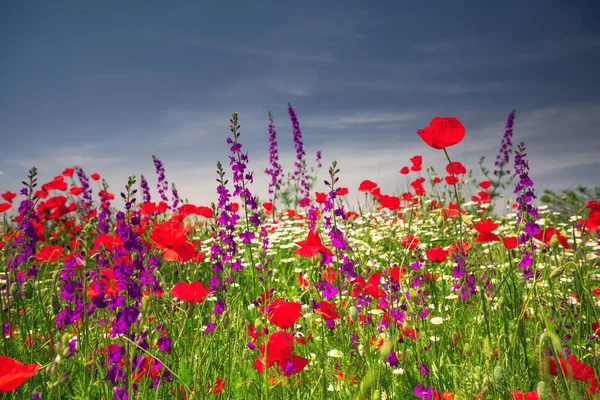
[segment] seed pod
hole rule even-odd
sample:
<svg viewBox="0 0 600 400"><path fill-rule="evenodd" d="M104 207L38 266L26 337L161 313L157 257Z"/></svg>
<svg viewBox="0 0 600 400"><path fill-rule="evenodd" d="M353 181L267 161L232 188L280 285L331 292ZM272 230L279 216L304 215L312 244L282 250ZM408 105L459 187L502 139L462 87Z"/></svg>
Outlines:
<svg viewBox="0 0 600 400"><path fill-rule="evenodd" d="M22 286L22 288L23 296L28 299L32 299L34 295L34 290L33 286L29 281L25 281Z"/></svg>

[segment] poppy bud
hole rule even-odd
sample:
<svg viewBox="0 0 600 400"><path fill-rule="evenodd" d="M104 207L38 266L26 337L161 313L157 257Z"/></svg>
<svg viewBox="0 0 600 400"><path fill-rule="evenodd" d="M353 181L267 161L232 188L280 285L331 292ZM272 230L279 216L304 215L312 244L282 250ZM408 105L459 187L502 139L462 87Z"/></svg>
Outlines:
<svg viewBox="0 0 600 400"><path fill-rule="evenodd" d="M358 311L356 307L350 307L349 312L349 317L351 321L355 322L358 320L359 316Z"/></svg>
<svg viewBox="0 0 600 400"><path fill-rule="evenodd" d="M391 351L393 346L391 341L387 340L386 340L383 345L380 349L380 354L383 360L385 360L388 355Z"/></svg>
<svg viewBox="0 0 600 400"><path fill-rule="evenodd" d="M15 301L21 300L20 299L21 297L20 288L18 284L19 283L15 283L11 286L10 291L10 292Z"/></svg>
<svg viewBox="0 0 600 400"><path fill-rule="evenodd" d="M470 225L472 224L472 222L469 216L465 214L462 214L461 216L462 220L465 224Z"/></svg>
<svg viewBox="0 0 600 400"><path fill-rule="evenodd" d="M441 214L437 217L436 222L437 226L440 227L443 225L444 221L444 219L442 215Z"/></svg>
<svg viewBox="0 0 600 400"><path fill-rule="evenodd" d="M22 288L23 296L28 299L32 299L34 294L34 289L32 285L29 281L25 281L22 286Z"/></svg>
<svg viewBox="0 0 600 400"><path fill-rule="evenodd" d="M550 398L550 392L549 385L544 381L540 381L537 386L537 390L538 394L540 400L549 400Z"/></svg>
<svg viewBox="0 0 600 400"><path fill-rule="evenodd" d="M57 295L55 293L51 298L51 306L54 314L57 314L60 310L61 306L60 301Z"/></svg>
<svg viewBox="0 0 600 400"><path fill-rule="evenodd" d="M418 293L414 288L410 288L409 291L410 301L414 303L418 303L420 301Z"/></svg>
<svg viewBox="0 0 600 400"><path fill-rule="evenodd" d="M257 332L263 329L263 323L261 319L260 318L256 318L258 319L255 319L254 325Z"/></svg>
<svg viewBox="0 0 600 400"><path fill-rule="evenodd" d="M150 298L146 295L145 294L142 298L142 303L141 312L144 313L148 311Z"/></svg>
<svg viewBox="0 0 600 400"><path fill-rule="evenodd" d="M555 233L551 238L549 242L549 247L554 250L555 249L556 249L559 243L558 238L558 237Z"/></svg>
<svg viewBox="0 0 600 400"><path fill-rule="evenodd" d="M565 266L559 266L561 267L554 268L551 272L549 278L551 280L555 279L562 275L565 270Z"/></svg>

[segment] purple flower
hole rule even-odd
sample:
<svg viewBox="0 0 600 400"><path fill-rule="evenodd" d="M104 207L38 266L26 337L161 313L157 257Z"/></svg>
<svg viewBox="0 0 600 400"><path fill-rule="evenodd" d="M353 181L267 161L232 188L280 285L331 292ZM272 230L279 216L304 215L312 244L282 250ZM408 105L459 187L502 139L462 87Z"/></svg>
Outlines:
<svg viewBox="0 0 600 400"><path fill-rule="evenodd" d="M419 386L415 387L414 392L415 395L421 398L421 400L431 400L433 393L433 388L430 386L426 388L425 387L422 382Z"/></svg>
<svg viewBox="0 0 600 400"><path fill-rule="evenodd" d="M168 189L168 182L165 176L165 170L163 164L155 155L152 156L158 178L157 188L161 198L164 202L168 202L168 199L166 193Z"/></svg>
<svg viewBox="0 0 600 400"><path fill-rule="evenodd" d="M386 362L392 367L396 367L399 365L399 361L397 355L395 351L391 351L386 358Z"/></svg>
<svg viewBox="0 0 600 400"><path fill-rule="evenodd" d="M157 344L159 350L164 352L171 353L172 348L170 339L167 336L163 335L158 339Z"/></svg>

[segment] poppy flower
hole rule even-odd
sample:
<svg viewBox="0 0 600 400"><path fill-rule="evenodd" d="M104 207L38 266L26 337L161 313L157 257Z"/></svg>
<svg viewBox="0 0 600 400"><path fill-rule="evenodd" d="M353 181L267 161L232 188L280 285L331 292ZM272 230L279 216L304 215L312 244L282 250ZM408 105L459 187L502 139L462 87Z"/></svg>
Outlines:
<svg viewBox="0 0 600 400"><path fill-rule="evenodd" d="M74 186L70 188L69 193L70 194L76 196L82 193L83 192L83 188L81 187Z"/></svg>
<svg viewBox="0 0 600 400"><path fill-rule="evenodd" d="M100 175L97 173L93 173L89 176L95 181L96 181L100 179Z"/></svg>
<svg viewBox="0 0 600 400"><path fill-rule="evenodd" d="M348 194L349 193L348 188L344 187L339 187L336 192L337 196L344 196Z"/></svg>
<svg viewBox="0 0 600 400"><path fill-rule="evenodd" d="M315 193L316 199L316 203L320 204L324 204L327 200L328 195L325 193L317 192Z"/></svg>
<svg viewBox="0 0 600 400"><path fill-rule="evenodd" d="M327 247L323 246L321 239L318 232L313 231L309 231L307 239L303 241L295 242L301 248L294 250L293 254L309 258L313 257L319 254L324 255L331 257L334 255Z"/></svg>
<svg viewBox="0 0 600 400"><path fill-rule="evenodd" d="M381 272L376 272L371 275L368 280L368 284L363 288L363 293L364 293L372 297L377 299L381 298L385 298L387 296L386 292L379 288L380 282L383 275Z"/></svg>
<svg viewBox="0 0 600 400"><path fill-rule="evenodd" d="M483 181L479 183L479 185L482 189L486 190L490 188L491 186L491 182L489 181Z"/></svg>
<svg viewBox="0 0 600 400"><path fill-rule="evenodd" d="M553 236L557 235L558 242L566 249L569 249L568 239L565 236L561 235L559 231L554 228L550 227L542 230L535 235L534 234L534 238L542 242L547 245L549 244Z"/></svg>
<svg viewBox="0 0 600 400"><path fill-rule="evenodd" d="M396 282L400 282L400 280L404 275L408 273L408 271L407 267L403 267L395 266L388 271L390 277Z"/></svg>
<svg viewBox="0 0 600 400"><path fill-rule="evenodd" d="M17 197L17 194L9 191L5 191L7 192L1 194L0 196L6 201L10 203Z"/></svg>
<svg viewBox="0 0 600 400"><path fill-rule="evenodd" d="M446 170L449 175L462 175L466 174L467 171L463 164L459 162L455 161L446 166Z"/></svg>
<svg viewBox="0 0 600 400"><path fill-rule="evenodd" d="M491 232L498 228L498 224L493 223L492 219L488 217L487 221L482 219L480 222L473 224L473 225L479 234L475 241L479 243L486 243L491 242L500 241L500 238L495 234Z"/></svg>
<svg viewBox="0 0 600 400"><path fill-rule="evenodd" d="M0 204L0 213L8 210L13 206L9 203L4 203Z"/></svg>
<svg viewBox="0 0 600 400"><path fill-rule="evenodd" d="M398 171L402 174L405 175L410 173L409 167L407 166L405 166L403 167Z"/></svg>
<svg viewBox="0 0 600 400"><path fill-rule="evenodd" d="M402 246L407 249L412 250L416 249L420 242L419 238L412 235L408 235L410 236L404 236L401 241Z"/></svg>
<svg viewBox="0 0 600 400"><path fill-rule="evenodd" d="M410 169L412 171L417 172L422 170L422 156L420 155L418 155L411 158L410 159L410 160L412 163L413 164Z"/></svg>
<svg viewBox="0 0 600 400"><path fill-rule="evenodd" d="M280 298L276 298L266 309L268 310L267 319L273 324L282 329L287 329L293 326L298 319L301 317L302 305L297 302L287 302Z"/></svg>
<svg viewBox="0 0 600 400"><path fill-rule="evenodd" d="M524 393L520 391L515 391L510 393L510 396L512 400L541 400L537 391L527 392L529 393Z"/></svg>
<svg viewBox="0 0 600 400"><path fill-rule="evenodd" d="M440 247L433 247L426 251L426 256L429 261L437 262L441 262L445 261L448 255L448 251L447 251Z"/></svg>
<svg viewBox="0 0 600 400"><path fill-rule="evenodd" d="M434 117L427 127L418 130L417 133L430 147L437 149L444 149L461 142L465 135L465 128L459 120L453 117Z"/></svg>
<svg viewBox="0 0 600 400"><path fill-rule="evenodd" d="M0 356L0 392L7 393L13 391L26 381L37 373L41 367L41 365L35 364L30 364L26 365L12 358L5 356Z"/></svg>
<svg viewBox="0 0 600 400"><path fill-rule="evenodd" d="M209 288L205 288L202 282L196 281L189 284L185 282L180 282L174 285L171 291L171 296L178 299L185 301L189 303L202 303L207 294L212 290Z"/></svg>
<svg viewBox="0 0 600 400"><path fill-rule="evenodd" d="M336 309L335 304L327 302L328 301L320 301L319 304L319 308L315 310L315 312L321 315L325 321L330 321L338 319L340 319L340 315L338 313Z"/></svg>
<svg viewBox="0 0 600 400"><path fill-rule="evenodd" d="M588 395L595 395L598 391L598 380L595 376L593 368L586 364L577 361L576 356L572 355L565 359L562 355L558 355L562 374L568 378L590 383L588 390ZM558 376L558 370L554 358L549 358L549 371L551 375Z"/></svg>
<svg viewBox="0 0 600 400"><path fill-rule="evenodd" d="M239 203L234 202L232 203L231 204L231 212L236 213L238 212L239 208Z"/></svg>
<svg viewBox="0 0 600 400"><path fill-rule="evenodd" d="M197 253L193 244L187 240L184 226L180 222L174 221L169 221L157 224L151 229L150 238L154 246L160 250L164 250L162 254L163 258L167 261L173 261L186 262L193 258Z"/></svg>
<svg viewBox="0 0 600 400"><path fill-rule="evenodd" d="M48 245L41 248L35 255L37 260L43 262L54 262L58 260L64 256L64 251L63 247L59 246Z"/></svg>
<svg viewBox="0 0 600 400"><path fill-rule="evenodd" d="M265 368L270 368L277 362L279 368L281 372L288 376L301 372L305 368L308 363L308 359L293 354L294 344L294 336L290 333L283 331L277 331L270 335L266 344L262 344L259 348L261 355L254 363L254 367L260 372L264 372ZM265 361L265 352L268 358Z"/></svg>
<svg viewBox="0 0 600 400"><path fill-rule="evenodd" d="M377 184L369 180L364 180L359 186L358 191L361 192L370 192L378 186Z"/></svg>
<svg viewBox="0 0 600 400"><path fill-rule="evenodd" d="M458 177L451 175L449 175L445 177L445 180L448 185L454 185L458 183L459 181Z"/></svg>
<svg viewBox="0 0 600 400"><path fill-rule="evenodd" d="M510 236L512 237L506 237L502 238L503 243L506 248L509 249L513 249L517 247L518 245L518 238L514 236Z"/></svg>
<svg viewBox="0 0 600 400"><path fill-rule="evenodd" d="M66 177L72 177L74 173L74 168L67 168L62 172L61 176L62 175Z"/></svg>

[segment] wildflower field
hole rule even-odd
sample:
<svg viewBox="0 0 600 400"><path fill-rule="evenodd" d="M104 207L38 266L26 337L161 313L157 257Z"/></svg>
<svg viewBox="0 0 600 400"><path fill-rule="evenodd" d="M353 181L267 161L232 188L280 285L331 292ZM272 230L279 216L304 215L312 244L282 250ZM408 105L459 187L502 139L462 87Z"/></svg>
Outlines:
<svg viewBox="0 0 600 400"><path fill-rule="evenodd" d="M315 192L321 153L312 168L304 152L299 120L289 105L296 155L294 170L284 174L278 155L276 130L271 116L264 141L270 145L270 166L257 172L243 146L243 126L234 112L223 151L228 163L216 162L215 204L182 204L175 186L169 186L162 162L153 156L158 178L157 197L152 197L147 178L130 176L128 183L107 183L97 172L89 175L77 166L68 166L50 182L39 183L33 167L20 188L2 188L0 242L0 302L3 332L0 348L0 391L3 399L444 399L597 399L600 368L600 243L600 202L590 198L571 213L558 212L538 203L529 171L525 144L513 136L514 112L509 115L496 161L478 165L485 180L467 179L470 167L452 160L452 147L469 134L457 118L435 117L427 127L414 130L448 165L439 175L420 156L398 161L399 173L408 179L403 193L386 193L366 175L359 187L344 187L343 166L333 162L324 183L328 191ZM254 172L270 176L269 193L253 193Z"/></svg>

